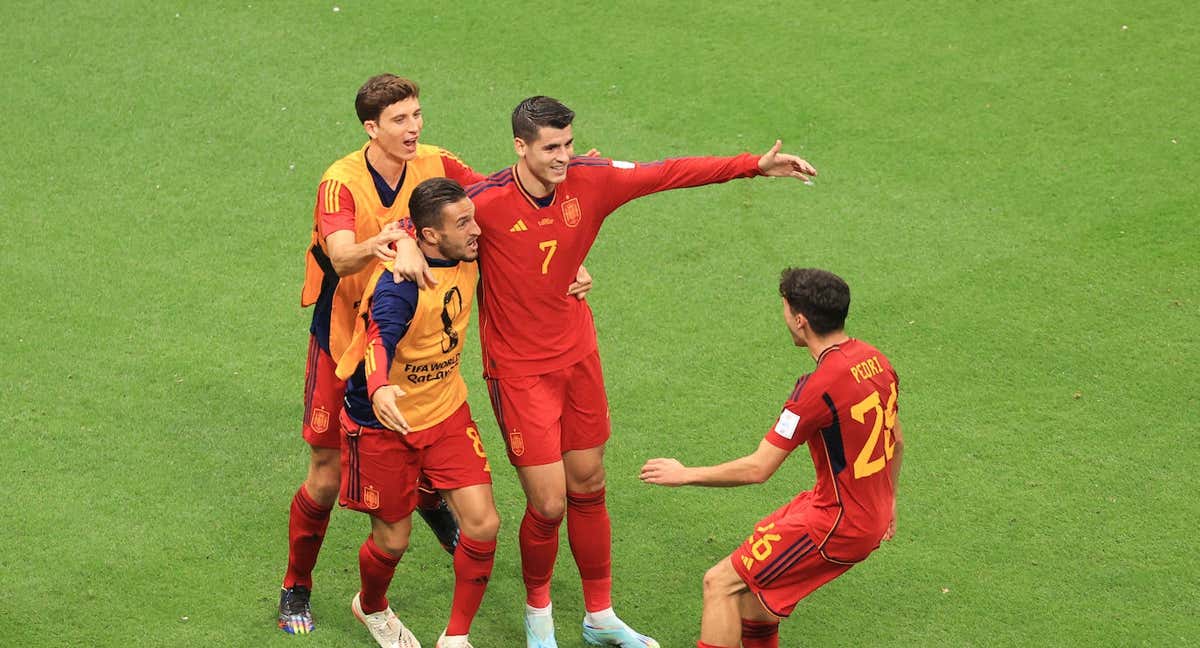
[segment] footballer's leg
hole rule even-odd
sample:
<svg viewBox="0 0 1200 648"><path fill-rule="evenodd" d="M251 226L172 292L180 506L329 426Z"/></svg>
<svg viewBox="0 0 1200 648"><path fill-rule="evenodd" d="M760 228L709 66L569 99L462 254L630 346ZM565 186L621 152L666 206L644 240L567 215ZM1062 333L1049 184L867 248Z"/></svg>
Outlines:
<svg viewBox="0 0 1200 648"><path fill-rule="evenodd" d="M561 424L561 441L565 468L568 532L572 553L580 572L586 612L583 624L583 639L593 645L612 645L632 648L657 647L656 641L633 630L616 615L612 606L611 549L611 524L606 504L604 458L604 448L611 431L605 387L598 352L591 355L565 370L567 385Z"/></svg>
<svg viewBox="0 0 1200 648"><path fill-rule="evenodd" d="M344 382L337 379L332 360L318 345L315 337L311 337L306 372L304 403L303 435L311 450L307 477L292 499L289 515L289 552L287 568L282 584L278 616L278 627L291 634L307 634L314 628L309 601L312 587L312 572L318 557L329 520L330 511L337 498L340 473L339 458L341 442L340 411Z"/></svg>
<svg viewBox="0 0 1200 648"><path fill-rule="evenodd" d="M540 376L488 379L488 389L492 407L504 439L509 460L516 470L526 497L526 508L519 530L522 575L527 591L525 624L528 648L556 648L550 593L550 584L559 544L559 528L566 509L566 486L561 447L561 419L566 393L566 377L561 371Z"/></svg>
<svg viewBox="0 0 1200 648"><path fill-rule="evenodd" d="M564 454L567 506L568 533L571 549L581 576L586 612L582 625L583 638L588 644L600 646L620 646L624 648L657 648L659 644L656 640L636 632L616 615L611 603L611 525L605 502L603 455L604 445L592 448L570 451Z"/></svg>
<svg viewBox="0 0 1200 648"><path fill-rule="evenodd" d="M757 597L747 590L741 593L738 598L741 621L741 640L743 648L779 648L779 629L780 619L765 609Z"/></svg>
<svg viewBox="0 0 1200 648"><path fill-rule="evenodd" d="M469 648L468 638L470 627L483 599L493 567L499 523L490 483L443 491L446 500L460 522L459 546L454 558L455 582L449 621L437 644L437 648Z"/></svg>
<svg viewBox="0 0 1200 648"><path fill-rule="evenodd" d="M407 547L411 530L411 515L394 522L388 522L372 514L371 519L372 532L360 547L359 558L361 589L353 598L351 604L352 612L363 624L381 648L420 648L420 644L408 628L396 617L389 604L386 594L396 567Z"/></svg>
<svg viewBox="0 0 1200 648"><path fill-rule="evenodd" d="M460 525L459 543L454 555L454 587L450 614L446 629L438 639L437 648L470 648L468 637L471 625L485 594L492 571L500 521L494 500L491 483L491 469L478 428L471 416L469 406L464 402L455 413L434 427L409 435L407 441L421 447L421 465L431 484L440 490Z"/></svg>
<svg viewBox="0 0 1200 648"><path fill-rule="evenodd" d="M703 581L703 609L702 613L700 645L736 648L741 643L741 596L749 593L740 575L733 568L728 556L716 564L705 573Z"/></svg>
<svg viewBox="0 0 1200 648"><path fill-rule="evenodd" d="M517 471L527 502L519 533L522 573L527 592L525 622L528 648L555 648L557 644L555 639L550 592L550 585L559 543L559 528L566 509L566 484L562 460L547 464L517 467Z"/></svg>

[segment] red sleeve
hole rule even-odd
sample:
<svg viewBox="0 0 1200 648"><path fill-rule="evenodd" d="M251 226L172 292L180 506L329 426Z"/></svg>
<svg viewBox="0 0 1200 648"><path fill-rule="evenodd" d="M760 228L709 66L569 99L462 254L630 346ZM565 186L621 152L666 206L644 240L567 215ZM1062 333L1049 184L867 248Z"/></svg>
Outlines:
<svg viewBox="0 0 1200 648"><path fill-rule="evenodd" d="M452 153L443 149L440 154L442 159L446 177L454 180L464 187L482 180L487 177L475 171Z"/></svg>
<svg viewBox="0 0 1200 648"><path fill-rule="evenodd" d="M364 360L364 373L366 374L368 398L371 398L378 388L389 384L390 360L386 344L383 340L379 329L374 319L370 317L368 327L368 345Z"/></svg>
<svg viewBox="0 0 1200 648"><path fill-rule="evenodd" d="M793 392L793 396L785 405L774 426L766 435L766 440L775 446L790 452L807 441L821 429L831 424L833 415L823 398L823 390L808 385L807 375Z"/></svg>
<svg viewBox="0 0 1200 648"><path fill-rule="evenodd" d="M328 180L320 184L317 200L317 208L320 236L322 240L334 232L342 230L355 231L355 204L350 190L343 184L335 180Z"/></svg>
<svg viewBox="0 0 1200 648"><path fill-rule="evenodd" d="M661 191L720 183L739 178L745 178L761 175L758 165L758 156L746 153L731 157L698 157L669 159L650 163L638 163L611 161L611 168L606 178L610 194L616 201L615 207L642 196Z"/></svg>

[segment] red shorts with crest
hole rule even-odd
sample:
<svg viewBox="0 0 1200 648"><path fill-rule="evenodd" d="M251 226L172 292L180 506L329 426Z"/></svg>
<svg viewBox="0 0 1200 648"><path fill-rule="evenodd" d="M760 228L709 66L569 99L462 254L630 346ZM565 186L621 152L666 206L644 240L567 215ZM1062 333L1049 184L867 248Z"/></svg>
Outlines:
<svg viewBox="0 0 1200 648"><path fill-rule="evenodd" d="M510 462L515 466L531 466L548 464L560 461L564 452L594 448L602 445L609 439L611 429L607 400L598 351L570 367L543 375L493 379L487 381L492 406L506 445Z"/></svg>
<svg viewBox="0 0 1200 648"><path fill-rule="evenodd" d="M336 377L336 365L328 352L320 348L315 336L310 336L304 393L303 437L310 446L336 449L341 446L340 416L343 406L345 382Z"/></svg>
<svg viewBox="0 0 1200 648"><path fill-rule="evenodd" d="M808 504L812 492L804 492L761 520L750 537L729 556L733 568L770 613L780 617L787 617L802 599L820 587L849 570L855 563L831 561L824 556L818 546L826 535L813 527Z"/></svg>
<svg viewBox="0 0 1200 648"><path fill-rule="evenodd" d="M478 429L465 401L454 413L433 427L403 435L392 430L359 426L342 411L341 418L342 435L340 504L347 508L364 512L391 524L411 515L416 506L418 483L423 473L437 490L448 490L491 483L490 468Z"/></svg>

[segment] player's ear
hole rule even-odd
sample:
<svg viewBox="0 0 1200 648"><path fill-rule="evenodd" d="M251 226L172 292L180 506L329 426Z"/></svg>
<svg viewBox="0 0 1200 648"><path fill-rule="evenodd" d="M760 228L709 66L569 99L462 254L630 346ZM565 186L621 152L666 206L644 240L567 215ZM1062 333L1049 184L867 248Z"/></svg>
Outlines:
<svg viewBox="0 0 1200 648"><path fill-rule="evenodd" d="M370 139L375 139L377 132L378 127L378 123L374 120L368 120L363 123L364 129Z"/></svg>
<svg viewBox="0 0 1200 648"><path fill-rule="evenodd" d="M798 331L802 331L807 327L809 323L806 317L801 313L793 313L794 319L795 324Z"/></svg>
<svg viewBox="0 0 1200 648"><path fill-rule="evenodd" d="M520 157L524 157L526 148L526 143L519 137L514 137L514 150L516 154Z"/></svg>

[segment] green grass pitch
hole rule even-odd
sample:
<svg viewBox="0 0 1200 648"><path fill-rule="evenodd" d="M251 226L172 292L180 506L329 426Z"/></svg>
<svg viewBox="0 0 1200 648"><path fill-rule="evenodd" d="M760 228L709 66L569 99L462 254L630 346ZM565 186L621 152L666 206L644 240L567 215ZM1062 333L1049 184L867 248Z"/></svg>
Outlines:
<svg viewBox="0 0 1200 648"><path fill-rule="evenodd" d="M610 219L588 261L615 431L607 459L618 612L671 648L695 645L702 573L748 534L754 521L813 480L807 456L798 453L767 485L735 490L663 490L638 483L637 468L653 455L712 463L753 449L809 358L790 344L779 317L776 278L785 265L821 265L846 277L855 294L848 331L885 349L900 372L906 448L898 539L802 604L782 629L783 646L1156 646L1200 644L1197 547L1200 324L1200 83L1200 9L1192 2L607 3L113 2L0 3L4 127L0 129L0 405L0 493L0 644L11 646L368 646L370 639L349 613L366 517L335 511L316 574L314 636L286 637L273 624L285 558L287 505L307 466L299 424L308 317L297 302L317 180L328 163L362 143L352 96L366 76L392 70L422 83L426 142L444 145L484 172L511 163L508 111L524 96L549 93L575 108L577 143L623 160L764 150L778 137L822 171L814 187L763 179L658 195L628 205ZM493 582L471 636L479 647L520 646L522 597L516 539L522 500L486 402L473 338L464 369L492 457L503 526ZM443 627L449 603L450 563L420 527L391 587L392 604L429 647ZM582 602L564 537L554 584L560 646L577 648Z"/></svg>

